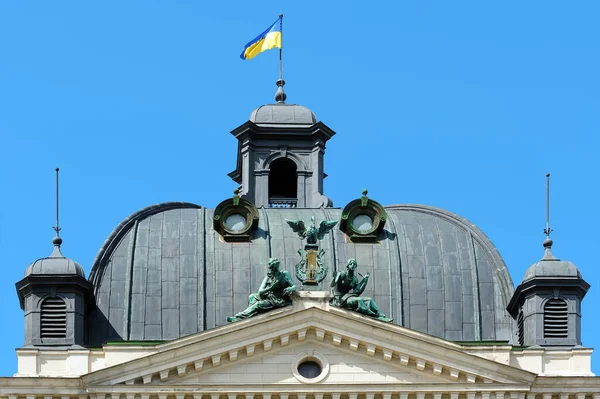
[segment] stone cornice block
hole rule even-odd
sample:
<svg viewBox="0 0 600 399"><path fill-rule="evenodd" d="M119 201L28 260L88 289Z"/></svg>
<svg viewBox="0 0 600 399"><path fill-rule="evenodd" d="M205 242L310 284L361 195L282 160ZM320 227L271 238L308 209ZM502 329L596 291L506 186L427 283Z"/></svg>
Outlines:
<svg viewBox="0 0 600 399"><path fill-rule="evenodd" d="M281 346L285 346L288 345L290 336L289 334L285 334L280 336L280 340Z"/></svg>
<svg viewBox="0 0 600 399"><path fill-rule="evenodd" d="M376 346L372 344L367 344L367 354L370 356L375 356Z"/></svg>
<svg viewBox="0 0 600 399"><path fill-rule="evenodd" d="M392 358L393 351L392 353L392 351L388 349L384 349L383 352L383 358L388 361L390 361Z"/></svg>
<svg viewBox="0 0 600 399"><path fill-rule="evenodd" d="M334 345L339 346L341 345L342 337L341 335L337 334L333 334L332 338L333 342Z"/></svg>
<svg viewBox="0 0 600 399"><path fill-rule="evenodd" d="M165 380L168 378L169 373L169 369L167 369L159 372L160 379L164 381Z"/></svg>
<svg viewBox="0 0 600 399"><path fill-rule="evenodd" d="M272 339L267 339L263 341L263 347L264 351L268 351L271 350L273 341Z"/></svg>
<svg viewBox="0 0 600 399"><path fill-rule="evenodd" d="M212 363L213 367L219 366L221 362L221 354L216 354L218 355L213 355L211 358Z"/></svg>
<svg viewBox="0 0 600 399"><path fill-rule="evenodd" d="M306 337L307 329L302 329L297 331L298 340L301 341L303 341Z"/></svg>
<svg viewBox="0 0 600 399"><path fill-rule="evenodd" d="M316 337L318 341L323 341L324 339L325 334L325 330L318 328L317 328L315 332L316 333Z"/></svg>
<svg viewBox="0 0 600 399"><path fill-rule="evenodd" d="M199 360L194 361L194 368L197 372L198 371L202 370L204 361L203 359L199 359Z"/></svg>

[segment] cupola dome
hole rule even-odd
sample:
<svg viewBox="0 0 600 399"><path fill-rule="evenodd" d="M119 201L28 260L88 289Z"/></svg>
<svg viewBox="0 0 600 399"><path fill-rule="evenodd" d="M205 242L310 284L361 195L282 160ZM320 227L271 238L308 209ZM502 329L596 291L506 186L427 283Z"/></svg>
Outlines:
<svg viewBox="0 0 600 399"><path fill-rule="evenodd" d="M316 115L309 109L300 105L281 103L274 104L269 104L261 106L252 111L249 120L258 125L312 125L318 122Z"/></svg>
<svg viewBox="0 0 600 399"><path fill-rule="evenodd" d="M25 271L25 277L32 275L75 275L86 278L84 271L80 264L66 257L61 253L60 246L63 240L59 237L54 237L53 241L54 249L50 256L38 259L27 267Z"/></svg>
<svg viewBox="0 0 600 399"><path fill-rule="evenodd" d="M523 283L535 278L541 278L548 277L546 278L562 277L583 278L577 267L572 262L566 261L562 261L559 259L554 257L551 252L552 240L549 239L544 241L545 253L542 259L530 266L527 270L523 279Z"/></svg>
<svg viewBox="0 0 600 399"><path fill-rule="evenodd" d="M264 105L257 108L250 114L249 121L261 126L268 127L273 127L295 125L302 127L310 126L316 124L318 121L315 114L309 109L303 106L294 104L286 104L285 101L287 97L283 89L285 82L281 79L276 82L278 89L275 98L276 103Z"/></svg>

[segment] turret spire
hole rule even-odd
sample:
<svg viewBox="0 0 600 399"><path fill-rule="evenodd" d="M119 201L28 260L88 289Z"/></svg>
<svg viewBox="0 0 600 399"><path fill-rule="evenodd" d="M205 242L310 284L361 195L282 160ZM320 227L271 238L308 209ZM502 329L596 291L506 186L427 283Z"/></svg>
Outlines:
<svg viewBox="0 0 600 399"><path fill-rule="evenodd" d="M549 217L550 213L549 211L550 191L549 193L550 187L550 175L548 172L546 175L546 226L544 230L544 234L546 235L546 239L544 240L543 244L545 251L543 258L545 260L553 260L555 259L551 252L551 249L553 242L550 238L550 235L553 230L550 227Z"/></svg>
<svg viewBox="0 0 600 399"><path fill-rule="evenodd" d="M53 228L56 234L56 235L53 239L53 243L55 247L59 247L62 243L62 238L60 238L59 233L61 229L59 226L59 169L58 166L55 170L56 174L56 194L55 192L56 198L56 224Z"/></svg>

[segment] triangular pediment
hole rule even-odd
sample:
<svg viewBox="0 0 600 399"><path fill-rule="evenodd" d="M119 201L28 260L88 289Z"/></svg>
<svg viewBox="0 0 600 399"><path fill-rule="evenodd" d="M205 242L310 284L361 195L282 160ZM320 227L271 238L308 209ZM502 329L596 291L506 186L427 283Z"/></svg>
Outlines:
<svg viewBox="0 0 600 399"><path fill-rule="evenodd" d="M316 340L312 333L308 338L302 341L295 340L284 347L279 345L266 352L261 350L250 357L243 353L236 361L227 361L216 367L208 367L200 371L191 370L184 376L180 376L175 373L160 381L160 385L224 385L256 383L267 384L292 384L315 383L327 384L372 383L432 384L447 383L453 381L446 375L435 375L431 372L422 372L409 365L403 365L397 361L385 360L378 356L370 356L363 353ZM303 365L308 369L303 371Z"/></svg>
<svg viewBox="0 0 600 399"><path fill-rule="evenodd" d="M346 310L334 308L324 310L315 307L301 310L281 309L250 319L196 334L157 346L154 354L95 372L82 377L86 386L120 386L124 388L138 385L148 387L175 386L195 388L238 385L251 386L309 384L401 384L447 386L471 386L483 384L491 388L495 385L529 386L535 378L534 374L464 352L460 345L395 325L381 322ZM298 372L298 363L312 359L322 367L328 367L327 374L316 379L304 379Z"/></svg>

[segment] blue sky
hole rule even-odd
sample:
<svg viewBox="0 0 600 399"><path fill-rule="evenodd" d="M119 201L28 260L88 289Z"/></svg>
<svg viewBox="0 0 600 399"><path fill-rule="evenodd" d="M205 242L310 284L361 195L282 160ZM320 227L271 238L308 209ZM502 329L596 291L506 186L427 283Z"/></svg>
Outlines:
<svg viewBox="0 0 600 399"><path fill-rule="evenodd" d="M545 210L545 173L552 173L551 219L555 256L574 262L592 286L582 304L583 345L600 348L598 245L598 152L600 124L600 29L597 20L600 4L592 1L466 2L340 2L310 1L214 2L182 1L24 2L0 1L0 168L2 175L0 202L0 264L2 268L0 312L0 376L16 373L15 349L23 343L23 317L14 286L29 263L51 253L54 218L54 167L61 167L61 219L64 254L82 264L87 274L97 251L115 226L134 211L162 201L189 201L211 208L230 195L236 184L226 176L235 168L237 142L228 132L246 121L253 108L272 101L278 72L278 51L267 52L250 61L239 60L241 48L283 13L284 75L288 102L309 106L317 117L338 133L327 146L325 193L341 208L367 187L371 197L383 204L422 203L447 209L471 220L493 240L507 264L516 286L529 265L541 258ZM600 373L600 355L593 355L593 370Z"/></svg>

